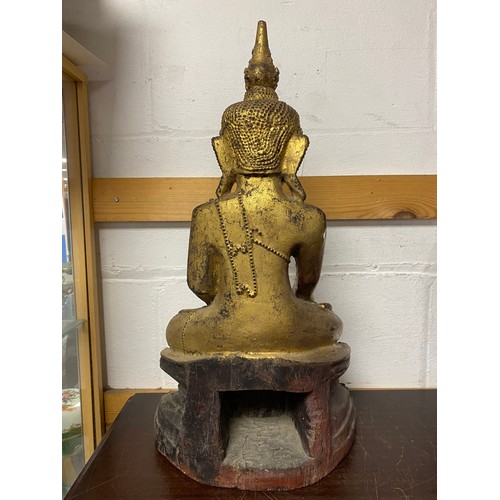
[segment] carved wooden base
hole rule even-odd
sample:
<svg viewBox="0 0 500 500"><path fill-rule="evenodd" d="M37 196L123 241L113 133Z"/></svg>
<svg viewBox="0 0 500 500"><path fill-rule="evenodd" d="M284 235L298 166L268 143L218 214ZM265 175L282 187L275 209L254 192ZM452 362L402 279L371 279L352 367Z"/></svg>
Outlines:
<svg viewBox="0 0 500 500"><path fill-rule="evenodd" d="M355 411L349 392L338 380L349 365L350 350L347 344L339 343L332 348L324 348L302 355L283 355L270 357L216 356L194 356L181 354L168 349L162 351L160 364L163 370L179 381L179 391L163 396L155 415L155 428L158 450L177 467L193 479L206 484L252 490L288 490L312 484L328 474L347 454L354 439Z"/></svg>

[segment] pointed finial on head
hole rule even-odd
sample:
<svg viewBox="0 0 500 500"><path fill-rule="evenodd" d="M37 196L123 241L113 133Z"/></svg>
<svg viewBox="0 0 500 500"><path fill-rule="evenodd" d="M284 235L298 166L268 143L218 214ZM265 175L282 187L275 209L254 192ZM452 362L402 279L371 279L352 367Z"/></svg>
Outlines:
<svg viewBox="0 0 500 500"><path fill-rule="evenodd" d="M266 22L262 21L258 22L256 37L254 47L252 51L252 57L249 64L273 64L273 63L269 47Z"/></svg>
<svg viewBox="0 0 500 500"><path fill-rule="evenodd" d="M267 27L265 22L261 20L258 23L255 44L252 53L252 57L249 62L249 66L244 71L246 90L256 86L268 87L274 90L277 86L279 77L279 70L274 66L269 47L267 32Z"/></svg>

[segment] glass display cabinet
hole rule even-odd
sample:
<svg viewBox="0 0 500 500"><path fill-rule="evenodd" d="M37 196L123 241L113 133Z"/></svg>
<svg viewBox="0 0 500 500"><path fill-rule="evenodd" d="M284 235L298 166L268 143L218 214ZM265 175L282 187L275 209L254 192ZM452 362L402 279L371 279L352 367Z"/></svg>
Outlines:
<svg viewBox="0 0 500 500"><path fill-rule="evenodd" d="M87 77L71 61L63 56L62 75L62 296L62 496L64 497L102 437L103 430L102 403L102 385L97 284L92 211L89 131L88 118Z"/></svg>

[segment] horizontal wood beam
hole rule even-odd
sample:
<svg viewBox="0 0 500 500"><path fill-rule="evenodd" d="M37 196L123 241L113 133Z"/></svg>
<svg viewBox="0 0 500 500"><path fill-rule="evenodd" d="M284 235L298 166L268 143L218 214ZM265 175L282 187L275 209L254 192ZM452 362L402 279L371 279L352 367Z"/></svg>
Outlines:
<svg viewBox="0 0 500 500"><path fill-rule="evenodd" d="M437 217L437 175L379 175L377 176L311 176L299 178L308 196L306 201L321 208L329 220L399 219L404 218L433 219ZM107 222L190 221L193 208L215 197L218 178L93 178L93 202L95 222Z"/></svg>

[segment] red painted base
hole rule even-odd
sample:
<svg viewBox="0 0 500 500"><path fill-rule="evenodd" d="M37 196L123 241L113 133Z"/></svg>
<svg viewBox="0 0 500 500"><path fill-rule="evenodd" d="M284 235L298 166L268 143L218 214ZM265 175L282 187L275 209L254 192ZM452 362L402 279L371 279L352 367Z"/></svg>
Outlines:
<svg viewBox="0 0 500 500"><path fill-rule="evenodd" d="M167 349L162 352L161 367L179 382L179 392L164 395L155 415L155 427L158 450L189 477L206 484L250 490L286 490L298 488L314 483L329 473L347 454L353 442L355 427L355 410L348 390L338 380L348 367L350 350L346 344L339 343L335 348L299 356L260 358L251 358L239 356L214 356L208 357L183 355Z"/></svg>

